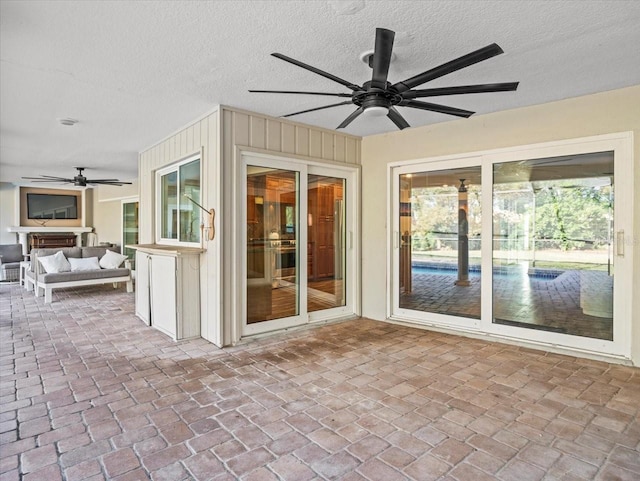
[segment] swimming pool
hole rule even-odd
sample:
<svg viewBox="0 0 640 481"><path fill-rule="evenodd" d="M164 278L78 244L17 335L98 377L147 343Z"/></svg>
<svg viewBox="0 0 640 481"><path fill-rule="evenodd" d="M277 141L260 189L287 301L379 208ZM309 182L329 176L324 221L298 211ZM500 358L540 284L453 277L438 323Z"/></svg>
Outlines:
<svg viewBox="0 0 640 481"><path fill-rule="evenodd" d="M493 268L493 274L503 277L522 278L525 274L530 278L546 281L555 279L564 272L563 270L530 268L525 272L522 267L516 266L499 266ZM412 274L452 276L457 276L457 265L453 263L442 263L434 262L414 261L412 264ZM481 270L480 265L471 265L469 268L469 278L480 278Z"/></svg>

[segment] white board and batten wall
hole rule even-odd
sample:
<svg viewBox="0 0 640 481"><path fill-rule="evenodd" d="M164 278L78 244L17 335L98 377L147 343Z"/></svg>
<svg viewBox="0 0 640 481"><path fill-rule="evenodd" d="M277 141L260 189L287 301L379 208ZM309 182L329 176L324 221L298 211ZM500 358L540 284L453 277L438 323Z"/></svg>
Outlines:
<svg viewBox="0 0 640 481"><path fill-rule="evenodd" d="M361 150L361 139L354 136L219 105L215 110L140 153L139 158L140 202L139 209L139 243L144 244L155 243L155 205L154 190L156 170L201 152L201 202L204 207L215 209L215 240L202 240L202 248L206 250L200 257L201 336L218 346L230 345L238 341L236 304L229 280L235 273L240 253L234 249L234 217L240 213L235 201L234 165L240 162L239 156L242 151L260 152L285 157L307 159L319 162L360 164Z"/></svg>

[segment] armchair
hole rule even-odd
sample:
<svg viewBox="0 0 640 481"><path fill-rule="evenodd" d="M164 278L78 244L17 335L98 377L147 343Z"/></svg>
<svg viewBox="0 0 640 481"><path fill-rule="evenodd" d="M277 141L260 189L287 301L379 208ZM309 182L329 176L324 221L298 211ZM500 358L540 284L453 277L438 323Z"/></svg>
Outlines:
<svg viewBox="0 0 640 481"><path fill-rule="evenodd" d="M19 244L2 244L0 247L0 281L17 281L19 277L20 262L24 259L22 252L22 246Z"/></svg>

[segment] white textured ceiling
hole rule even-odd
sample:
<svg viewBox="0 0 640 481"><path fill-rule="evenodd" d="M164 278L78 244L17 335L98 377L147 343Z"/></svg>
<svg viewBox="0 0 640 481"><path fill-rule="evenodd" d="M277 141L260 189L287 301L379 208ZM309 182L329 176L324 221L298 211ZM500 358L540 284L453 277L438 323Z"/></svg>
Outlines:
<svg viewBox="0 0 640 481"><path fill-rule="evenodd" d="M521 81L517 92L452 96L428 100L475 111L476 115L640 84L640 1L364 1L239 1L0 1L0 181L18 181L20 176L39 174L73 176L73 166L85 166L87 177L136 178L138 152L221 104L277 116L342 100L337 98L248 93L248 89L306 90L348 92L336 83L270 56L277 51L359 84L370 79L371 70L358 59L360 53L373 48L376 26L396 31L395 56L388 79L395 83L496 41L506 53L429 83L421 88L482 83ZM344 106L292 117L296 121L333 129L355 108ZM359 117L345 131L362 136L397 130L389 119ZM447 121L465 122L446 115L403 108L399 110L413 127ZM75 127L62 127L56 119L68 117L80 120Z"/></svg>

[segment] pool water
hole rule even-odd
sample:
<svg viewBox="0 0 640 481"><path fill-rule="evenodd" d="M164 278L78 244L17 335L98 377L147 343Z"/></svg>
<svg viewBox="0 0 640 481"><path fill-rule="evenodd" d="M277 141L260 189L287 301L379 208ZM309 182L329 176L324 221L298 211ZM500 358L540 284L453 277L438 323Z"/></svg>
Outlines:
<svg viewBox="0 0 640 481"><path fill-rule="evenodd" d="M523 272L522 268L504 267L494 267L494 276L508 277L513 278L521 278L525 276L532 279L543 281L555 280L563 271L544 269L531 269L527 272ZM428 265L419 265L413 264L412 269L413 274L452 276L457 276L457 266L453 264L434 265L433 263ZM479 278L481 274L480 266L474 265L469 267L469 278Z"/></svg>

